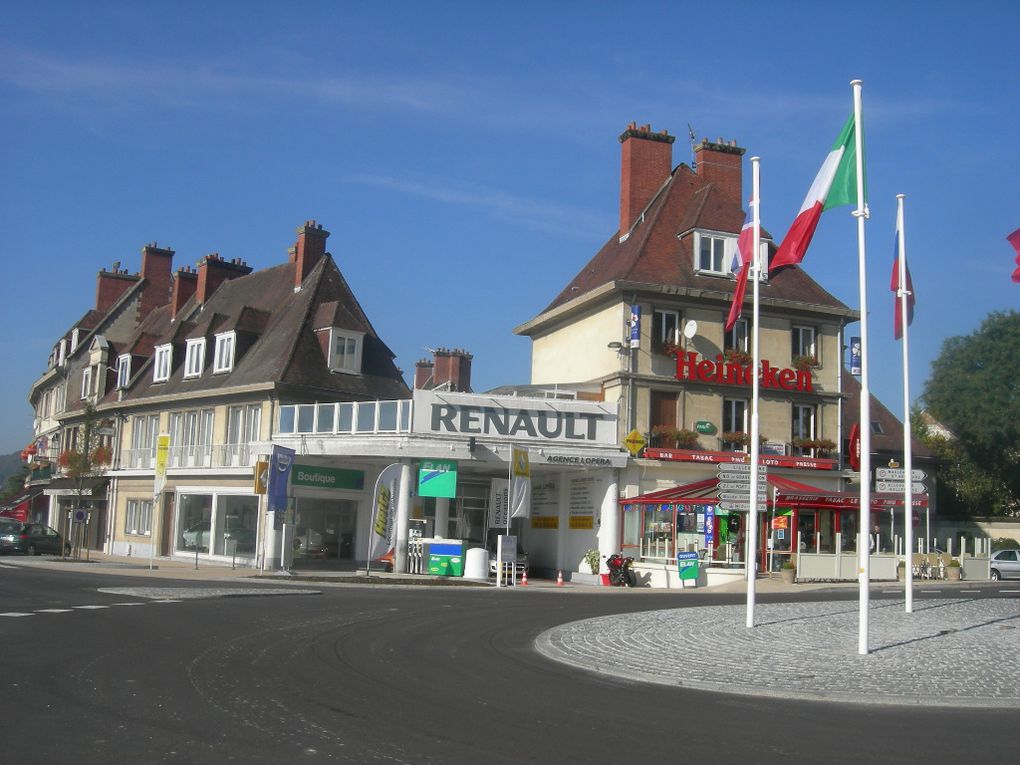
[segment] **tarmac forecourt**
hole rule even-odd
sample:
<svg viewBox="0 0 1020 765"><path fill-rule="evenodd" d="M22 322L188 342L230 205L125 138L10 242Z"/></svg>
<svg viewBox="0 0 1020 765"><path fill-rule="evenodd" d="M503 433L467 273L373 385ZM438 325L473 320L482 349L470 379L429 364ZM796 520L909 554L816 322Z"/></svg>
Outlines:
<svg viewBox="0 0 1020 765"><path fill-rule="evenodd" d="M916 600L913 613L905 613L903 600L884 600L871 603L869 655L857 652L859 607L856 601L772 604L757 604L754 629L745 627L746 609L743 605L658 610L581 620L551 628L536 638L536 649L548 658L578 668L635 681L748 696L870 704L964 707L1020 708L1020 599Z"/></svg>

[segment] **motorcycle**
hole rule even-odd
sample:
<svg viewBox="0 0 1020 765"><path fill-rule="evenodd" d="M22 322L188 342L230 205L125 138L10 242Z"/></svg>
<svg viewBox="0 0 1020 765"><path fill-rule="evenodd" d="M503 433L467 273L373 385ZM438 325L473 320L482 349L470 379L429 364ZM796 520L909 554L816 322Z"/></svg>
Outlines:
<svg viewBox="0 0 1020 765"><path fill-rule="evenodd" d="M605 561L608 569L609 582L611 586L621 586L632 587L636 585L636 578L633 569L634 558L630 557L625 557L618 553L614 553Z"/></svg>

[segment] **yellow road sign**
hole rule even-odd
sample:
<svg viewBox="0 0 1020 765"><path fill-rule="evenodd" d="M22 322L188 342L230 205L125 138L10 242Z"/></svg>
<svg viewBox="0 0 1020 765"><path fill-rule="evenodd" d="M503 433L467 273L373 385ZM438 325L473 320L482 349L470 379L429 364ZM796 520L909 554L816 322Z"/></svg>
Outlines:
<svg viewBox="0 0 1020 765"><path fill-rule="evenodd" d="M646 444L646 440L638 430L634 429L624 438L624 446L628 449L632 456L636 457L641 450Z"/></svg>

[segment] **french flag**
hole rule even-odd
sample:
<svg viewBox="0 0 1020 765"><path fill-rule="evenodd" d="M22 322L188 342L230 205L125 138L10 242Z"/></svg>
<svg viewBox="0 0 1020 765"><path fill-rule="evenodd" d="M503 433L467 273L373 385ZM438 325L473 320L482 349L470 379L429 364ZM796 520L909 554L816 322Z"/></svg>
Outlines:
<svg viewBox="0 0 1020 765"><path fill-rule="evenodd" d="M895 296L894 303L894 337L897 341L903 337L904 328L903 324L902 299L906 298L907 325L912 324L915 305L915 298L910 271L906 263L906 256L901 250L900 244L901 240L900 233L902 229L902 222L898 214L894 251L894 256L890 287ZM904 261L905 284L904 288L905 296L900 295L900 261L901 257Z"/></svg>
<svg viewBox="0 0 1020 765"><path fill-rule="evenodd" d="M730 332L740 317L745 296L749 269L752 262L752 257L754 233L750 206L756 203L752 199L737 241L737 246L730 264L730 270L737 278L733 299L725 327L726 332Z"/></svg>

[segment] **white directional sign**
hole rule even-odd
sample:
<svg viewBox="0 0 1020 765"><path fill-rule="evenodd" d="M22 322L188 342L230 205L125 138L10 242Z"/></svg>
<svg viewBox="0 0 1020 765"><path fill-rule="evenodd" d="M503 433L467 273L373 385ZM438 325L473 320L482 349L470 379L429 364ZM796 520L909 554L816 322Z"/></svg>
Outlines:
<svg viewBox="0 0 1020 765"><path fill-rule="evenodd" d="M904 469L892 468L876 468L876 480L906 481L906 474ZM926 477L926 473L922 470L912 468L911 475L911 481L923 481Z"/></svg>
<svg viewBox="0 0 1020 765"><path fill-rule="evenodd" d="M720 509L731 511L750 511L750 502L722 501L719 504Z"/></svg>
<svg viewBox="0 0 1020 765"><path fill-rule="evenodd" d="M875 482L875 490L879 492L900 493L905 492L905 481L898 481L880 480ZM926 487L924 483L920 482L912 482L911 487L912 494L920 494L926 492Z"/></svg>
<svg viewBox="0 0 1020 765"><path fill-rule="evenodd" d="M750 474L746 473L733 473L720 471L718 476L720 481L739 482L749 486L750 483ZM758 481L759 484L765 484L767 480L767 476L759 472Z"/></svg>
<svg viewBox="0 0 1020 765"><path fill-rule="evenodd" d="M742 491L746 495L750 487L750 482L748 481L741 482L733 481L721 481L718 485L719 491ZM758 484L758 491L761 492L766 488L766 481L760 481Z"/></svg>
<svg viewBox="0 0 1020 765"><path fill-rule="evenodd" d="M723 492L719 494L719 499L722 501L747 501L748 497L748 492L735 493ZM758 493L757 498L759 502L767 501L767 497L765 493Z"/></svg>

